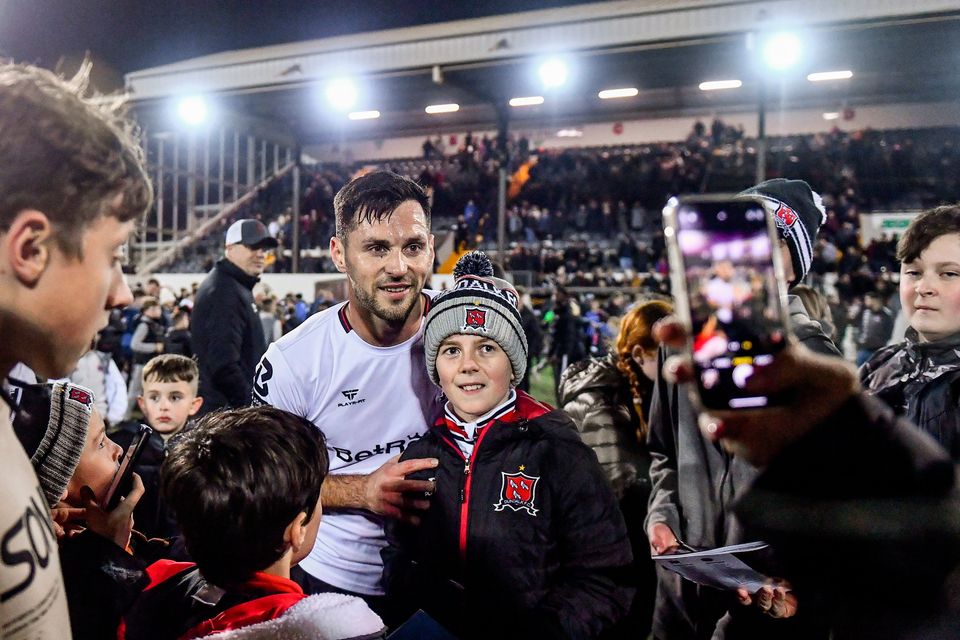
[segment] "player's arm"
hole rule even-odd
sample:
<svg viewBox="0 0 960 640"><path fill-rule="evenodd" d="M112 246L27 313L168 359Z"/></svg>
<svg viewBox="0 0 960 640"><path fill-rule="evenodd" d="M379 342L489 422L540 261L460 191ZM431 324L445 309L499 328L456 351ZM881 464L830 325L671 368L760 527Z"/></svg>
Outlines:
<svg viewBox="0 0 960 640"><path fill-rule="evenodd" d="M325 509L364 509L380 515L400 519L417 525L419 519L418 512L426 509L430 506L425 494L434 491L434 482L404 479L406 475L422 470L434 468L439 464L436 458L413 459L400 462L397 455L370 474L331 474L325 479L323 489L323 503Z"/></svg>

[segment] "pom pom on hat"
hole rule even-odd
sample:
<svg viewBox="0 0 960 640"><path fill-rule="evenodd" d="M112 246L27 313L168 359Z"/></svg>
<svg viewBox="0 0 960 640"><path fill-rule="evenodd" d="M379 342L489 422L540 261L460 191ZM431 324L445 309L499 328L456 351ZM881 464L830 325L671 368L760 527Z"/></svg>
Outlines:
<svg viewBox="0 0 960 640"><path fill-rule="evenodd" d="M486 255L481 251L472 251L462 256L458 261L454 268L453 274L455 279L459 279L465 275L470 275L493 278L495 274L492 263Z"/></svg>

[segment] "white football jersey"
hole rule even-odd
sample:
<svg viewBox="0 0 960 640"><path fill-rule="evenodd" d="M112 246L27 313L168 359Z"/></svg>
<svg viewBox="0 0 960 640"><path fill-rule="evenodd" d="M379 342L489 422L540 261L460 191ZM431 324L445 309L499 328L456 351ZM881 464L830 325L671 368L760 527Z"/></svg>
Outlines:
<svg viewBox="0 0 960 640"><path fill-rule="evenodd" d="M392 457L403 452L408 443L422 436L441 409L440 391L428 377L424 361L423 320L417 333L405 342L389 347L374 347L359 337L347 319L345 302L308 318L303 324L270 346L258 365L254 381L254 404L266 403L311 420L325 434L332 474L370 474ZM382 595L380 550L386 545L381 517L364 511L325 510L314 549L299 565L310 574L336 587L360 594Z"/></svg>

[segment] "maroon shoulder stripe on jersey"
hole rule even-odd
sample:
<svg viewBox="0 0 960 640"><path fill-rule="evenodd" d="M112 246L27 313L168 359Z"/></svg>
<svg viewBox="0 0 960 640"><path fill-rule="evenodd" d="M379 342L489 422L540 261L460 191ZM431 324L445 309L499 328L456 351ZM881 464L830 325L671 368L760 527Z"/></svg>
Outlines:
<svg viewBox="0 0 960 640"><path fill-rule="evenodd" d="M347 314L347 308L349 303L343 305L339 311L338 316L341 324L345 332L348 333L352 331L352 327L348 319Z"/></svg>

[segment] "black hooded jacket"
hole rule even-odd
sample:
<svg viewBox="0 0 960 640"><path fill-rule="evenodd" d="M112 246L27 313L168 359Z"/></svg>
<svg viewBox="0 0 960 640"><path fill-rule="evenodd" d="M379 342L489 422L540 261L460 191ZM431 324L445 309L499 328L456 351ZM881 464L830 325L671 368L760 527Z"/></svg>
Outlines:
<svg viewBox="0 0 960 640"><path fill-rule="evenodd" d="M250 403L255 368L266 349L264 334L251 290L259 278L248 275L228 259L220 259L201 284L196 296L192 316L192 346L200 371L199 395L204 397L203 414L225 407L241 407Z"/></svg>

